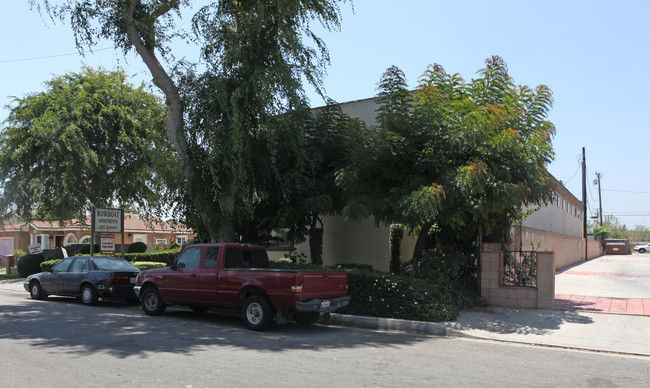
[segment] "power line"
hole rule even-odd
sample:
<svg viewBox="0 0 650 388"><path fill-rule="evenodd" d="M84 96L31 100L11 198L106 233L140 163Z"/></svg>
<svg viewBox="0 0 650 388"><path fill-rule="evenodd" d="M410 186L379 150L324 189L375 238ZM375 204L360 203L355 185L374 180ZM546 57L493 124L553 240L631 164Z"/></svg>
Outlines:
<svg viewBox="0 0 650 388"><path fill-rule="evenodd" d="M600 189L603 191L618 192L627 193L646 194L650 194L650 192L640 191L629 191L625 190L607 189Z"/></svg>
<svg viewBox="0 0 650 388"><path fill-rule="evenodd" d="M5 63L20 62L36 60L47 59L59 57L78 55L79 55L79 51L74 53L70 53L53 55L48 56L36 57L19 59L1 60L0 59L0 63ZM102 49L98 49L92 50L92 53L99 51L112 50L114 49L112 48L100 48Z"/></svg>

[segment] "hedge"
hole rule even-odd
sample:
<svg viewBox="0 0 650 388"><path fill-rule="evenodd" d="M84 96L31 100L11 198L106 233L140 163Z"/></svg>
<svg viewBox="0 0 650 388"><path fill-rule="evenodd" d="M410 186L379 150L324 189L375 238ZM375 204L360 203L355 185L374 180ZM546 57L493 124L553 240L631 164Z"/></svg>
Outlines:
<svg viewBox="0 0 650 388"><path fill-rule="evenodd" d="M20 277L25 278L33 274L37 273L42 272L40 265L44 260L44 256L42 254L38 254L34 255L30 254L20 258L17 263L17 270Z"/></svg>
<svg viewBox="0 0 650 388"><path fill-rule="evenodd" d="M128 253L124 255L124 258L134 263L139 262L159 262L164 263L167 265L171 265L176 259L180 253L180 249L171 249L169 250L165 250L153 252L139 253Z"/></svg>
<svg viewBox="0 0 650 388"><path fill-rule="evenodd" d="M349 306L337 311L344 314L359 315L425 321L451 321L457 318L459 311L455 306L440 302L441 296L434 286L427 279L420 279L408 276L389 274L377 271L369 270L366 265L359 265L351 264L346 267L358 267L344 269L348 274L348 293L352 299ZM300 264L283 262L272 262L272 268L283 269L329 270L343 270L343 266L322 266L310 264Z"/></svg>

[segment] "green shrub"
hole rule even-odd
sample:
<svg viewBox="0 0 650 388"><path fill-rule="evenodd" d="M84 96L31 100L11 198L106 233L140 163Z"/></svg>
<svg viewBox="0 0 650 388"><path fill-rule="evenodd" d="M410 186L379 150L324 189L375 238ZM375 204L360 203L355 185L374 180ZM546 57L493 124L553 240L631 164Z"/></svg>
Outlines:
<svg viewBox="0 0 650 388"><path fill-rule="evenodd" d="M142 242L134 242L128 246L127 253L142 253L146 252L147 248L146 244Z"/></svg>
<svg viewBox="0 0 650 388"><path fill-rule="evenodd" d="M440 297L441 302L454 305L462 309L474 307L485 304L476 291L476 259L474 254L470 254L447 248L437 248L435 249L428 249L423 252L422 258L418 261L411 261L403 265L402 273L409 276L426 280L436 288L436 292Z"/></svg>
<svg viewBox="0 0 650 388"><path fill-rule="evenodd" d="M156 262L147 262L141 261L143 262L136 262L132 264L142 271L148 269L165 267L168 265L166 263Z"/></svg>
<svg viewBox="0 0 650 388"><path fill-rule="evenodd" d="M176 259L180 253L180 249L169 249L167 250L154 252L140 253L129 253L123 256L124 258L134 263L141 262L158 262L165 263L165 265L171 265Z"/></svg>
<svg viewBox="0 0 650 388"><path fill-rule="evenodd" d="M30 275L37 273L42 272L40 265L44 260L44 256L42 254L38 254L34 255L30 254L19 258L17 265L17 270L20 277L24 278Z"/></svg>
<svg viewBox="0 0 650 388"><path fill-rule="evenodd" d="M348 276L349 294L352 298L350 305L338 311L345 314L359 315L425 321L448 321L456 319L459 311L455 306L441 302L435 286L423 279L417 279L409 276L389 274L367 269L368 265L362 264L347 264L348 267L360 267L346 269ZM330 266L319 266L311 264L302 264L280 261L275 261L271 263L271 268L284 269L329 270L341 270L344 265Z"/></svg>
<svg viewBox="0 0 650 388"><path fill-rule="evenodd" d="M453 305L441 303L435 289L427 280L367 270L352 269L348 270L349 288L349 294L352 299L349 305L338 312L348 314L434 322L455 320L458 315L458 309Z"/></svg>
<svg viewBox="0 0 650 388"><path fill-rule="evenodd" d="M88 255L90 254L90 244L86 244L81 246L77 254ZM94 244L93 252L95 253L99 253L100 252L100 248L98 244Z"/></svg>
<svg viewBox="0 0 650 388"><path fill-rule="evenodd" d="M63 259L55 259L53 260L43 261L40 265L42 272L51 271L52 267L62 260Z"/></svg>
<svg viewBox="0 0 650 388"><path fill-rule="evenodd" d="M392 224L390 227L389 250L390 250L390 272L392 273L399 274L401 271L401 243L403 238L404 230L402 224Z"/></svg>

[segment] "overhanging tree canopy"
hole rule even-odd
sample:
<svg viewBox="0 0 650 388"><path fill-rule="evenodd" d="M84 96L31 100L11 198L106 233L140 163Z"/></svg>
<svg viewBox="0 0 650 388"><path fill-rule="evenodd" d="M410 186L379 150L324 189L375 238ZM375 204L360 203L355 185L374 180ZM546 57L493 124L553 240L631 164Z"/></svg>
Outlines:
<svg viewBox="0 0 650 388"><path fill-rule="evenodd" d="M120 71L95 70L86 67L80 72L59 76L45 83L45 91L16 99L0 135L0 189L2 193L0 204L3 215L15 213L24 218L63 220L86 217L92 206L112 206L120 204L142 209L157 203L164 188L160 173L169 166L170 147L164 135L166 118L165 108L158 98L140 87L136 88L128 83L126 75Z"/></svg>
<svg viewBox="0 0 650 388"><path fill-rule="evenodd" d="M220 0L201 7L192 20L194 31L208 69L205 77L198 76L192 79L220 88L197 93L215 93L211 100L219 104L212 107L193 106L191 112L186 112L187 100L183 101L178 82L160 62L161 54L174 54L169 45L171 39L183 34L174 24L174 15L178 15L182 7L189 7L192 2L185 0L117 0L109 2L102 0L68 0L57 6L47 0L32 0L32 4L41 4L53 17L70 20L79 48L93 45L100 39L109 39L125 52L134 49L150 70L154 83L164 93L168 110L167 135L177 154L185 177L186 208L194 213L192 226L213 241L231 240L237 215L236 202L250 189L242 162L247 153L249 135L263 125L270 115L278 115L305 102L300 83L303 77L320 91L324 66L328 61L327 52L323 43L310 29L310 22L316 20L329 29L338 28L340 21L338 5L345 0ZM228 154L212 152L217 148L212 140L221 137L229 147ZM187 119L194 112L211 114L211 122L201 121L195 116L188 125ZM305 37L314 41L313 47L304 43ZM194 142L190 134L200 141ZM227 136L217 136L216 131ZM184 96L195 94L196 90Z"/></svg>
<svg viewBox="0 0 650 388"><path fill-rule="evenodd" d="M431 66L423 75L416 90L412 93L407 90L403 73L395 67L389 68L380 81L379 129L372 133L368 146L353 163L339 173L339 183L345 190L348 201L344 214L352 217L371 213L379 223L400 223L420 235L414 256L419 257L427 233L433 228L450 241L471 241L477 234L501 242L514 222L522 221L525 206L545 203L552 196L552 184L546 167L554 156L551 142L555 127L545 118L552 103L551 91L543 85L532 90L526 86L516 86L509 75L504 61L496 56L486 60L486 67L478 72L479 77L467 83L457 74L449 75L438 65Z"/></svg>

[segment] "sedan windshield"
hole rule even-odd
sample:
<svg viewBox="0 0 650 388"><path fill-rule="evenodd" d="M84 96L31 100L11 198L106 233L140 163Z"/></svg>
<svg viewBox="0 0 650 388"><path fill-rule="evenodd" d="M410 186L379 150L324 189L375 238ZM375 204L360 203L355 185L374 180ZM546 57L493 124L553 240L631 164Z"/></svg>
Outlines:
<svg viewBox="0 0 650 388"><path fill-rule="evenodd" d="M93 261L96 267L100 270L117 270L136 271L140 270L134 266L126 260L117 258L97 257L93 259Z"/></svg>

